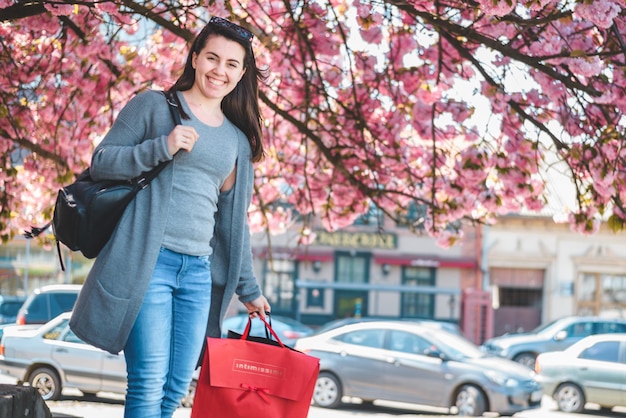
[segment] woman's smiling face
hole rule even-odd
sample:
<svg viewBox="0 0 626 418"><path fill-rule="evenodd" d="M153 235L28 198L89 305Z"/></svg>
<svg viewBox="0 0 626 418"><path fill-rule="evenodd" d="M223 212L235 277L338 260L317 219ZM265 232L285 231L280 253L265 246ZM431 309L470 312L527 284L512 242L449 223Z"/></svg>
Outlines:
<svg viewBox="0 0 626 418"><path fill-rule="evenodd" d="M202 50L198 53L193 53L192 63L195 73L195 84L205 97L213 99L222 99L232 91L243 76L246 70L244 65L245 55L245 51L244 47L235 41L230 40L220 35L212 35L208 37L206 44Z"/></svg>

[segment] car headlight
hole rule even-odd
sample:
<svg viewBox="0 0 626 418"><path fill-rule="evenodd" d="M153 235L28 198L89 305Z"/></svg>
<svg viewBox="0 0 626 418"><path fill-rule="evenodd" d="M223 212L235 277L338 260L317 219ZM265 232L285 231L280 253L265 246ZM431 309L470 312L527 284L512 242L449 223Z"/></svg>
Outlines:
<svg viewBox="0 0 626 418"><path fill-rule="evenodd" d="M519 385L518 380L505 375L503 373L496 371L487 371L485 374L491 381L500 386L509 387L515 387Z"/></svg>

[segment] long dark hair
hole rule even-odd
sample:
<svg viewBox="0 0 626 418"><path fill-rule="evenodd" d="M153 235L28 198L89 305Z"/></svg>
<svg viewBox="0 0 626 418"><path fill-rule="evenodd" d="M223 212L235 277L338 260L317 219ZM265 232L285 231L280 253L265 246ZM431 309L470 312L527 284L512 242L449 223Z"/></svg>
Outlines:
<svg viewBox="0 0 626 418"><path fill-rule="evenodd" d="M190 48L185 66L182 74L175 83L168 91L172 93L191 89L195 80L195 70L192 65L193 54L199 54L206 44L209 37L218 35L241 44L245 50L244 65L246 71L234 90L224 97L221 104L222 111L229 120L233 123L247 136L252 152L252 162L258 162L264 158L264 150L262 142L262 119L258 103L258 81L264 79L264 74L257 66L250 39L241 35L245 29L229 23L225 25L224 20L220 19L220 24L209 22L195 38ZM189 119L189 115L184 112L177 95L173 94L181 112L182 118Z"/></svg>

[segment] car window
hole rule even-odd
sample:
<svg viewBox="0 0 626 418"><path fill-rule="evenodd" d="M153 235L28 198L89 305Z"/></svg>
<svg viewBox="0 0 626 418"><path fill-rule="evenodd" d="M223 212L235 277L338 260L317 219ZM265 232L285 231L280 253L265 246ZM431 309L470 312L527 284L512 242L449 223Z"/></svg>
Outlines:
<svg viewBox="0 0 626 418"><path fill-rule="evenodd" d="M370 329L366 330L358 330L350 332L340 335L335 338L346 343L351 344L370 347L375 348L383 348L384 334L385 330Z"/></svg>
<svg viewBox="0 0 626 418"><path fill-rule="evenodd" d="M48 294L39 294L31 296L29 301L25 305L27 312L27 323L42 322L46 322L50 319L49 317Z"/></svg>
<svg viewBox="0 0 626 418"><path fill-rule="evenodd" d="M599 321L601 322L596 323L596 327L595 334L610 333L626 333L626 324L611 322Z"/></svg>
<svg viewBox="0 0 626 418"><path fill-rule="evenodd" d="M67 327L65 336L63 338L64 341L74 343L79 343L86 344L81 339L76 336L72 330L68 327Z"/></svg>
<svg viewBox="0 0 626 418"><path fill-rule="evenodd" d="M612 362L619 362L619 349L620 341L603 341L595 344L581 352L578 358L584 359L601 361Z"/></svg>
<svg viewBox="0 0 626 418"><path fill-rule="evenodd" d="M15 316L22 305L24 301L3 301L0 305L0 315L7 316Z"/></svg>
<svg viewBox="0 0 626 418"><path fill-rule="evenodd" d="M567 338L581 338L592 334L593 328L593 322L580 322L578 323L572 324L564 329L567 333Z"/></svg>
<svg viewBox="0 0 626 418"><path fill-rule="evenodd" d="M423 354L431 347L431 343L420 337L414 334L401 331L394 330L390 332L389 343L389 349L396 351L413 354Z"/></svg>
<svg viewBox="0 0 626 418"><path fill-rule="evenodd" d="M53 340L58 340L64 331L67 327L67 320L61 322L61 323L47 331L43 336L44 339Z"/></svg>
<svg viewBox="0 0 626 418"><path fill-rule="evenodd" d="M77 299L78 293L49 293L50 301L50 307L52 314L51 316L54 317L61 313L71 311Z"/></svg>

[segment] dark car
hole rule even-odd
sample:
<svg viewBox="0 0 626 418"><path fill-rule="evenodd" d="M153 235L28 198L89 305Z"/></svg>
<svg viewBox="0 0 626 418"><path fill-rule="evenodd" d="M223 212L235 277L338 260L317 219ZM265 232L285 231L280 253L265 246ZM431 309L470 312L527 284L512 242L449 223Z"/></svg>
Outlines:
<svg viewBox="0 0 626 418"><path fill-rule="evenodd" d="M8 296L0 295L0 324L15 323L19 309L20 309L26 299L25 297L17 296Z"/></svg>
<svg viewBox="0 0 626 418"><path fill-rule="evenodd" d="M312 334L314 329L294 319L288 317L277 315L271 315L270 319L272 328L277 334L283 344L292 346L298 338L304 337ZM243 333L248 322L248 314L241 314L224 319L222 326L222 337L226 337L229 331L233 331L239 334ZM265 326L262 321L255 319L252 322L250 333L251 336L265 336Z"/></svg>
<svg viewBox="0 0 626 418"><path fill-rule="evenodd" d="M601 409L607 411L616 406L626 406L626 334L599 334L585 338L563 351L543 353L537 357L535 369L545 394L555 399L558 409L564 412L581 413L588 402L600 405Z"/></svg>
<svg viewBox="0 0 626 418"><path fill-rule="evenodd" d="M582 339L590 335L610 333L626 333L626 319L618 319L588 316L569 316L548 323L526 333L508 334L490 339L484 342L481 348L487 353L511 359L534 369L535 361L538 354L551 351L562 351Z"/></svg>
<svg viewBox="0 0 626 418"><path fill-rule="evenodd" d="M296 340L295 349L320 359L320 370L312 400L317 406L331 408L340 407L343 397L360 398L364 403L379 400L417 404L448 409L450 413L465 416L480 416L489 411L509 416L517 412L540 407L543 393L540 384L535 380L534 372L512 361L484 354L477 346L461 336L432 326L406 321L366 321L337 327L330 330Z"/></svg>
<svg viewBox="0 0 626 418"><path fill-rule="evenodd" d="M16 323L20 325L35 324L44 324L61 314L72 310L82 286L83 285L63 284L58 284L44 286L33 291L26 300L20 309L17 316Z"/></svg>

